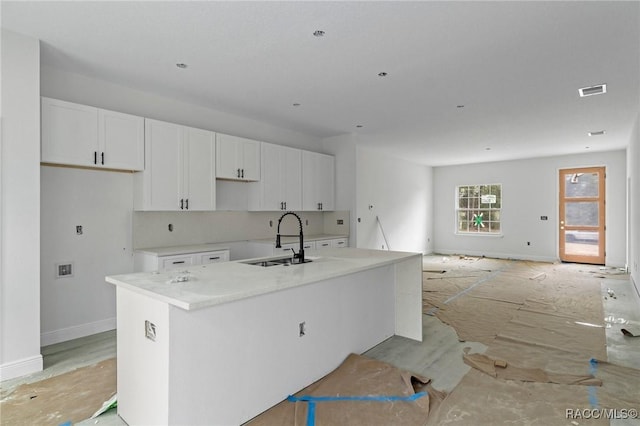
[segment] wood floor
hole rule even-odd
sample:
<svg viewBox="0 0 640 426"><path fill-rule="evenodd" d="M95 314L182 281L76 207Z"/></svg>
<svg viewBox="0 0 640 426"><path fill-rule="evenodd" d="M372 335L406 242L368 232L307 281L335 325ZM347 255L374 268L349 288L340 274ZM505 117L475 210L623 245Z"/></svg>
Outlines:
<svg viewBox="0 0 640 426"><path fill-rule="evenodd" d="M434 316L425 315L423 323L423 342L417 342L403 337L395 336L368 351L365 355L431 378L434 388L450 392L468 371L469 367L462 362L463 349L469 347L475 352L484 352L485 347L481 343L471 342L459 342L456 334L452 328L444 324ZM603 278L601 282L604 310L607 327L607 353L610 361L620 365L640 369L640 339L625 338L620 331L621 323L637 330L640 325L640 298L629 280ZM30 383L104 360L116 356L116 331L111 331L42 348L44 371L29 376L2 382L2 396L9 394L15 387L23 383ZM84 421L79 425L126 425L124 421L118 417L114 409L96 419ZM606 297L610 287L615 292L616 298ZM434 260L425 256L425 262ZM612 421L612 425L623 424Z"/></svg>

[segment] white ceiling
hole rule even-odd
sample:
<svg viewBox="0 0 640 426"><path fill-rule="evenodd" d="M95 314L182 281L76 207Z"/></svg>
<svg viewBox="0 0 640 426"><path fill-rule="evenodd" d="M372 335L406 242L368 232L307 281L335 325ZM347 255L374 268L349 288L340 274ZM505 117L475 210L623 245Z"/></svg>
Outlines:
<svg viewBox="0 0 640 426"><path fill-rule="evenodd" d="M77 2L1 2L2 27L42 39L42 64L157 93L269 123L320 138L357 132L361 144L386 150L400 157L435 166L625 148L640 105L640 1L544 2L340 2L318 1L278 2ZM606 82L607 94L580 99L578 88ZM605 130L605 136L589 137L587 132ZM314 30L325 30L325 37L313 37ZM188 63L188 69L177 69L176 63Z"/></svg>

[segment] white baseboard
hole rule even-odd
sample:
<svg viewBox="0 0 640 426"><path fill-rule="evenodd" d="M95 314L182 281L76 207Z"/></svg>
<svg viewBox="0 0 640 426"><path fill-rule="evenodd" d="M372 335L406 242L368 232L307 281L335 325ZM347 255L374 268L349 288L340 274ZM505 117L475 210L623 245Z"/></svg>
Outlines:
<svg viewBox="0 0 640 426"><path fill-rule="evenodd" d="M99 333L106 331L112 330L116 328L116 317L106 319L94 322L52 331L41 333L41 346L46 346L66 341Z"/></svg>
<svg viewBox="0 0 640 426"><path fill-rule="evenodd" d="M434 250L434 253L449 255L463 255L477 257L482 257L513 260L523 260L552 263L558 261L557 257L546 256L524 255L517 255L505 253L483 252L471 250L466 250L462 252L455 250Z"/></svg>
<svg viewBox="0 0 640 426"><path fill-rule="evenodd" d="M36 356L7 363L0 365L0 381L7 380L23 376L42 371L43 369L43 360L42 355L39 354Z"/></svg>

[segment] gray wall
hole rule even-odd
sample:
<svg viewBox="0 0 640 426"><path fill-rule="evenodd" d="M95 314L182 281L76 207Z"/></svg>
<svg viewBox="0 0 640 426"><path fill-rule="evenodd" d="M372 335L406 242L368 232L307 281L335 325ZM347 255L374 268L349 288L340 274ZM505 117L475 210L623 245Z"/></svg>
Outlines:
<svg viewBox="0 0 640 426"><path fill-rule="evenodd" d="M559 203L558 170L562 168L598 166L605 166L607 174L606 187L606 264L614 266L624 266L626 262L626 157L625 150L574 155L434 168L434 197L435 251L441 253L479 255L506 258L517 258L544 261L554 261L558 259L558 215ZM503 192L502 224L503 236L456 235L455 230L455 193L457 185L480 184L501 183ZM549 217L545 222L539 218L543 215Z"/></svg>

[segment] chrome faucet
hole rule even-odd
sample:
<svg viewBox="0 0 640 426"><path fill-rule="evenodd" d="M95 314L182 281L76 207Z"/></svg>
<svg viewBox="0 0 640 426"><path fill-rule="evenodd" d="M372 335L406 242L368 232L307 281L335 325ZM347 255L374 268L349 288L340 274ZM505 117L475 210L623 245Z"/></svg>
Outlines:
<svg viewBox="0 0 640 426"><path fill-rule="evenodd" d="M299 227L300 231L298 236L300 245L299 252L296 254L294 250L294 259L298 259L300 264L305 262L304 256L303 229L302 221L300 217L295 213L290 211L285 213L279 218L278 223L275 248L281 248L281 242L280 225L284 217L288 215L292 215L296 217L299 223ZM288 237L294 237L297 235L282 235Z"/></svg>

